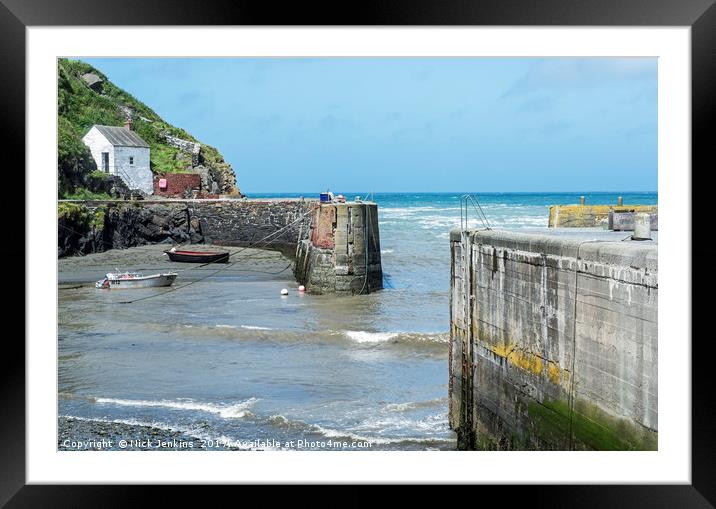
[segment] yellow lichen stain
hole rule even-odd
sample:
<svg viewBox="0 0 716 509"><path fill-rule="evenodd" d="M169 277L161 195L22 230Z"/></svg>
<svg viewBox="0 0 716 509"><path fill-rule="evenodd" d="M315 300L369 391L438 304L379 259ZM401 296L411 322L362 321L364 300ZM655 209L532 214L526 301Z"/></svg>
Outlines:
<svg viewBox="0 0 716 509"><path fill-rule="evenodd" d="M513 349L508 344L501 345L488 345L488 347L492 352L501 357L506 358L512 353Z"/></svg>
<svg viewBox="0 0 716 509"><path fill-rule="evenodd" d="M555 384L560 384L561 381L567 381L569 378L569 372L560 368L559 364L554 361L546 361L539 355L518 348L508 344L501 344L499 345L489 345L488 348L496 355L503 358L512 365L537 376L542 376L545 372L548 379Z"/></svg>
<svg viewBox="0 0 716 509"><path fill-rule="evenodd" d="M570 371L561 368L558 362L544 359L540 356L517 346L508 339L500 339L488 334L481 334L481 330L473 321L472 326L472 333L477 343L489 350L496 355L504 359L511 365L540 377L545 376L552 383L557 385L568 382L570 378ZM460 336L464 338L464 331L455 327L455 329L460 331Z"/></svg>
<svg viewBox="0 0 716 509"><path fill-rule="evenodd" d="M550 206L548 225L550 227L595 227L607 222L610 211L619 212L623 212L632 211L637 212L658 213L658 205L625 205L621 206L613 205L574 205L556 205Z"/></svg>
<svg viewBox="0 0 716 509"><path fill-rule="evenodd" d="M561 377L561 370L559 366L556 362L552 361L548 361L547 369L547 373L549 380L555 384L559 384Z"/></svg>
<svg viewBox="0 0 716 509"><path fill-rule="evenodd" d="M531 372L537 375L541 375L543 371L543 360L538 356L532 353L517 351L517 350L512 354L511 359L512 363L523 370Z"/></svg>

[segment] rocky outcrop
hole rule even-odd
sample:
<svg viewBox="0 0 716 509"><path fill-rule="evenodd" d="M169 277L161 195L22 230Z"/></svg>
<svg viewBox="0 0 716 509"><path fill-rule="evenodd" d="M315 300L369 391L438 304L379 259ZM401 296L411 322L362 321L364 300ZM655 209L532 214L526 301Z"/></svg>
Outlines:
<svg viewBox="0 0 716 509"><path fill-rule="evenodd" d="M184 164L186 170L199 174L201 178L202 190L210 194L225 194L240 195L240 191L236 186L236 178L231 166L224 162L223 158L212 148L195 141L185 139L172 135L168 132L162 132L161 137L166 144L178 149L176 160Z"/></svg>
<svg viewBox="0 0 716 509"><path fill-rule="evenodd" d="M192 166L197 166L199 163L199 156L201 148L201 144L200 143L182 139L178 137L172 136L168 132L163 132L162 135L166 143L176 148L185 153L191 155L191 160Z"/></svg>
<svg viewBox="0 0 716 509"><path fill-rule="evenodd" d="M316 202L296 200L273 200L259 201L237 200L196 200L176 201L144 200L140 201L128 201L60 202L58 209L58 253L59 257L159 243L208 243L220 245L251 246L280 250L290 256L295 256L298 239L308 238L311 221L309 212L316 206Z"/></svg>
<svg viewBox="0 0 716 509"><path fill-rule="evenodd" d="M191 217L188 206L184 203L172 204L156 204L146 205L134 202L111 204L87 205L70 202L62 202L58 208L58 257L101 252L110 249L119 249L157 243L203 243L204 239L200 221Z"/></svg>
<svg viewBox="0 0 716 509"><path fill-rule="evenodd" d="M197 221L191 221L188 208L185 204L164 205L115 207L110 208L105 221L105 235L111 243L112 248L123 248L156 243L200 243L204 241L200 225Z"/></svg>
<svg viewBox="0 0 716 509"><path fill-rule="evenodd" d="M233 170L216 148L202 143L185 130L168 123L149 107L112 83L102 72L88 64L76 60L58 59L58 155L59 197L71 198L92 195L99 199L102 191L93 188L84 181L86 176L96 171L96 163L81 139L93 125L122 126L128 118L132 120L132 129L150 145L150 168L155 175L186 172L195 172L201 174L205 193L241 196Z"/></svg>
<svg viewBox="0 0 716 509"><path fill-rule="evenodd" d="M86 73L81 76L83 81L87 84L87 86L96 92L102 92L102 85L103 81L97 74L91 73Z"/></svg>
<svg viewBox="0 0 716 509"><path fill-rule="evenodd" d="M85 186L93 192L98 193L103 193L107 194L113 198L128 199L137 198L142 192L131 190L120 176L104 174L97 172L87 176L85 180Z"/></svg>

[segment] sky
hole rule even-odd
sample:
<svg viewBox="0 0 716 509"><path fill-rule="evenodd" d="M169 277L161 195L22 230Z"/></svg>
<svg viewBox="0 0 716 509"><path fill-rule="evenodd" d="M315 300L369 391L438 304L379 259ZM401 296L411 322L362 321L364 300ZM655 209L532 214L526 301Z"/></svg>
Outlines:
<svg viewBox="0 0 716 509"><path fill-rule="evenodd" d="M239 189L246 194L277 192L317 192L327 189L337 192L620 192L657 190L657 58L250 58L148 59L104 58L84 59L172 124L185 129L200 141L217 148L236 171Z"/></svg>

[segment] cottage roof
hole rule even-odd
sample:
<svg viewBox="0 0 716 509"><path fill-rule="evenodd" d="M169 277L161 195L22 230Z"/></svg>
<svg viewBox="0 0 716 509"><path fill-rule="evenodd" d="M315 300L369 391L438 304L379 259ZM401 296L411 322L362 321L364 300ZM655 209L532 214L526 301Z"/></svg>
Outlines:
<svg viewBox="0 0 716 509"><path fill-rule="evenodd" d="M149 145L134 132L124 127L97 125L93 126L114 146L137 147L149 148Z"/></svg>

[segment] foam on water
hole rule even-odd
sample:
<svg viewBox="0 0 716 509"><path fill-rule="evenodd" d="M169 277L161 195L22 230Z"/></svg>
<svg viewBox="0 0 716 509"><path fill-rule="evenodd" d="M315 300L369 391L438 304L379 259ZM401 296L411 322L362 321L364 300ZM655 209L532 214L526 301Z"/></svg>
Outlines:
<svg viewBox="0 0 716 509"><path fill-rule="evenodd" d="M443 405L447 403L447 398L436 398L431 400L414 402L394 403L385 404L384 410L388 412L407 412L430 407Z"/></svg>
<svg viewBox="0 0 716 509"><path fill-rule="evenodd" d="M153 421L144 421L132 418L126 419L116 419L93 417L88 417L69 415L61 415L58 417L70 420L85 422L94 422L106 424L117 424L129 426L147 427L169 432L182 431L165 423Z"/></svg>
<svg viewBox="0 0 716 509"><path fill-rule="evenodd" d="M349 338L359 343L363 343L384 342L397 337L400 333L392 332L377 332L355 331L345 331L345 335Z"/></svg>
<svg viewBox="0 0 716 509"><path fill-rule="evenodd" d="M251 414L249 410L259 399L253 397L235 404L202 403L191 400L136 400L113 398L106 398L100 397L94 399L97 404L107 404L120 406L141 407L157 407L177 410L200 411L219 415L220 417L228 419L241 418Z"/></svg>
<svg viewBox="0 0 716 509"><path fill-rule="evenodd" d="M382 436L379 434L373 434L357 432L349 428L338 429L317 424L310 424L298 419L291 419L279 414L270 416L267 420L268 423L279 428L292 430L310 434L317 434L323 437L336 440L369 442L376 445L396 444L405 443L443 443L448 444L454 441L450 438L446 438L438 436L421 437L409 436ZM366 430L371 426L363 426ZM374 427L377 432L381 430Z"/></svg>

